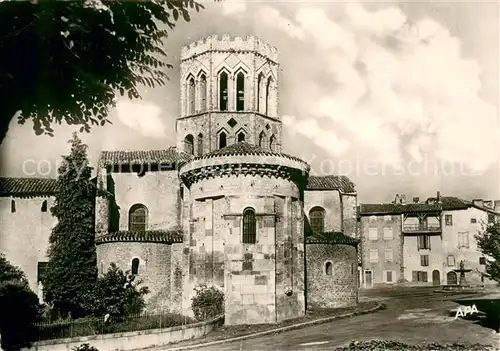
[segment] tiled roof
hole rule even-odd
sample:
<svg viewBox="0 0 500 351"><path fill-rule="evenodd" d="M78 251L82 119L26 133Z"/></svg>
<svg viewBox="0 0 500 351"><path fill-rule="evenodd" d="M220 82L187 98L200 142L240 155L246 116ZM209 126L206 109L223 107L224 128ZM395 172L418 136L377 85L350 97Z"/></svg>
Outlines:
<svg viewBox="0 0 500 351"><path fill-rule="evenodd" d="M356 193L355 185L347 176L341 176L330 175L326 176L309 176L307 185L306 190L339 190L345 193Z"/></svg>
<svg viewBox="0 0 500 351"><path fill-rule="evenodd" d="M57 180L50 178L16 178L5 177L0 179L0 196L51 196L55 194L57 189Z"/></svg>
<svg viewBox="0 0 500 351"><path fill-rule="evenodd" d="M438 204L414 203L402 204L396 204L388 203L384 204L359 204L359 215L385 215L396 214L411 213L434 212L438 212L442 210L442 206Z"/></svg>
<svg viewBox="0 0 500 351"><path fill-rule="evenodd" d="M319 233L306 237L306 244L341 244L354 245L360 242L356 239L348 236L340 232L326 232L322 233Z"/></svg>
<svg viewBox="0 0 500 351"><path fill-rule="evenodd" d="M164 150L125 151L101 151L99 159L99 165L102 166L135 165L142 165L153 164L157 165L162 164L174 164L188 161L192 157L185 153L178 151L176 147L171 147Z"/></svg>
<svg viewBox="0 0 500 351"><path fill-rule="evenodd" d="M455 210L466 209L470 207L471 203L470 201L464 200L457 197L445 196L441 196L440 199L442 206L443 210ZM430 202L436 202L438 198L434 197L431 197L427 199L428 204Z"/></svg>
<svg viewBox="0 0 500 351"><path fill-rule="evenodd" d="M180 231L157 230L149 230L147 231L119 231L107 234L96 239L96 244L106 243L111 242L140 242L163 243L169 244L174 243L183 243L183 235Z"/></svg>
<svg viewBox="0 0 500 351"><path fill-rule="evenodd" d="M305 162L304 161L294 156L291 156L283 153L267 150L255 145L252 145L246 142L237 142L239 143L232 144L220 149L213 151L195 159L205 159L217 157L232 156L254 155L274 157L282 157L290 159L301 162Z"/></svg>

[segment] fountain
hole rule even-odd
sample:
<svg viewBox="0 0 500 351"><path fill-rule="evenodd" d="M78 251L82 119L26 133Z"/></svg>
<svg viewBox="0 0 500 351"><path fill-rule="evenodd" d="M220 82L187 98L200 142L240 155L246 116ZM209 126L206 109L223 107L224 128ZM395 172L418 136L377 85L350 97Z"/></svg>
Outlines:
<svg viewBox="0 0 500 351"><path fill-rule="evenodd" d="M465 274L473 270L471 269L466 269L464 268L465 266L464 260L461 260L459 265L459 269L455 269L452 271L459 273L460 273L459 278L459 286L465 286L467 283L465 276Z"/></svg>

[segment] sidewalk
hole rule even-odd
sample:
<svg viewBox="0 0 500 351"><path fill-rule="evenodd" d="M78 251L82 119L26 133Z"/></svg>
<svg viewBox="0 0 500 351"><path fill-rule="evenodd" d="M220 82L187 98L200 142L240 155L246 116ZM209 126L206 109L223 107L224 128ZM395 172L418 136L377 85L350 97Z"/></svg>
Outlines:
<svg viewBox="0 0 500 351"><path fill-rule="evenodd" d="M210 346L229 342L243 340L273 334L280 333L286 331L329 322L337 319L375 312L384 308L383 304L377 301L360 301L357 307L351 308L327 309L316 309L307 312L306 316L284 321L282 323L274 324L245 325L233 326L224 326L201 338L193 340L185 341L179 343L153 347L141 350L148 351L169 351L195 349L201 347Z"/></svg>

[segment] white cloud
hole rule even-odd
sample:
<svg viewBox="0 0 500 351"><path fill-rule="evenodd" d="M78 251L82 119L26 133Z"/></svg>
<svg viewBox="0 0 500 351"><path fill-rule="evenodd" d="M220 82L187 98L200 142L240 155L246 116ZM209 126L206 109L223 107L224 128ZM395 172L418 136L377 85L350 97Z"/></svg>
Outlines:
<svg viewBox="0 0 500 351"><path fill-rule="evenodd" d="M117 103L117 108L116 108L118 119L125 125L137 131L146 137L157 138L162 138L166 136L161 118L161 108L155 104L151 103L125 100L122 100Z"/></svg>
<svg viewBox="0 0 500 351"><path fill-rule="evenodd" d="M225 15L233 15L243 13L247 10L247 6L246 1L242 0L234 0L226 1L228 0L223 0L221 6L222 4L222 13Z"/></svg>
<svg viewBox="0 0 500 351"><path fill-rule="evenodd" d="M347 4L339 20L333 20L321 9L308 7L297 10L294 20L283 17L278 11L270 12L264 22L281 30L291 37L312 43L318 50L309 54L309 63L303 73L305 79L316 76L326 77L326 85L320 90L303 90L303 100L308 102L309 110L297 112L314 117L309 120L294 121L289 117L285 119L286 126L313 140L316 144L337 155L355 145L371 151L372 158L382 162L397 163L408 158L421 163L425 154L433 154L444 161L461 162L477 170L483 170L496 160L498 144L498 129L496 125L496 110L478 96L481 88L480 69L477 63L462 56L460 41L451 35L447 29L437 22L428 18L409 24L405 15L397 8L390 8L370 13L360 4ZM346 131L345 135L338 135L332 131L334 125L336 130Z"/></svg>

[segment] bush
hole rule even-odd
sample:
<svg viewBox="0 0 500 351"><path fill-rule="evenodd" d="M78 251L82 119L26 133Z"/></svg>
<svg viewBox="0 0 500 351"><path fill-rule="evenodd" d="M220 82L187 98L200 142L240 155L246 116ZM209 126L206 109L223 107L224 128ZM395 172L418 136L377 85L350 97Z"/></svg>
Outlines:
<svg viewBox="0 0 500 351"><path fill-rule="evenodd" d="M99 351L98 349L91 345L87 343L86 343L79 346L75 346L72 350L73 351Z"/></svg>
<svg viewBox="0 0 500 351"><path fill-rule="evenodd" d="M192 298L192 302L191 306L196 320L200 321L212 318L224 312L224 293L215 286L208 287L205 285L201 285L193 289L196 291L196 295Z"/></svg>
<svg viewBox="0 0 500 351"><path fill-rule="evenodd" d="M36 328L33 324L39 321L41 313L41 307L37 295L29 289L27 283L20 281L0 282L0 319L1 345L4 350L17 350L24 347L29 347L32 341L36 340Z"/></svg>

